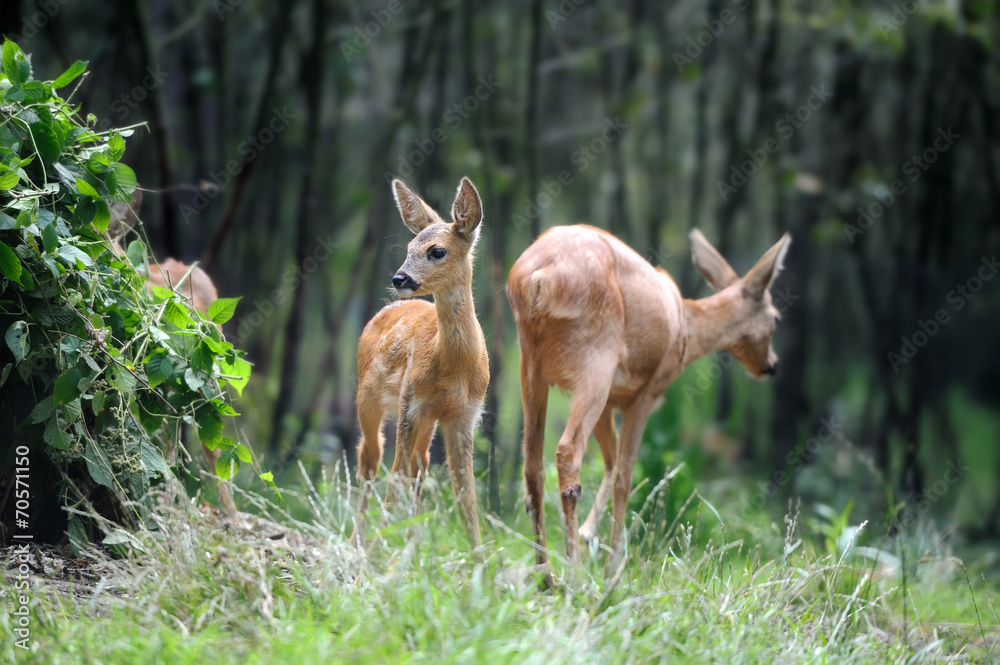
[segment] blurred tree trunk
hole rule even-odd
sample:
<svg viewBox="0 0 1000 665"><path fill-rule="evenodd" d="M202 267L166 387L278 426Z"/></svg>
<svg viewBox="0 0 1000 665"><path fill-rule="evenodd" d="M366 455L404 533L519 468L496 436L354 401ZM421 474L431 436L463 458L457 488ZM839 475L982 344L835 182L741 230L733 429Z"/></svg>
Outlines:
<svg viewBox="0 0 1000 665"><path fill-rule="evenodd" d="M161 226L164 248L167 255L176 257L181 255L180 231L177 222L177 206L174 191L174 168L170 150L173 144L169 124L163 82L158 80L147 87L151 119L151 129L157 149L157 157L161 195ZM123 14L130 17L134 31L134 36L140 51L140 76L158 76L160 64L156 51L152 25L146 0L135 0L131 2L121 0L120 4Z"/></svg>
<svg viewBox="0 0 1000 665"><path fill-rule="evenodd" d="M668 255L663 249L662 227L670 217L669 202L666 196L669 164L670 86L672 73L670 47L670 31L666 16L655 16L655 33L659 43L660 59L656 73L654 94L657 106L656 115L656 131L658 142L658 148L649 180L649 195L650 199L647 226L647 243L656 265L663 266Z"/></svg>
<svg viewBox="0 0 1000 665"><path fill-rule="evenodd" d="M695 92L694 164L690 184L688 226L689 230L696 228L700 222L708 148L708 102L710 90L710 79L708 75L716 58L717 51L721 46L717 43L712 43L703 53L701 59L702 65L697 75L698 79ZM694 286L692 261L684 261L679 282L682 292L691 293ZM709 21L719 15L721 0L709 0L706 16ZM689 64L685 67L692 67L696 65Z"/></svg>
<svg viewBox="0 0 1000 665"><path fill-rule="evenodd" d="M289 29L291 8L279 5L276 9L268 66L253 122L249 129L249 135L255 135L265 127L274 102L274 93L284 45ZM233 179L231 192L214 231L202 257L202 268L209 272L216 261L227 236L233 226L251 176L260 160L254 158L258 155L248 151L239 172Z"/></svg>
<svg viewBox="0 0 1000 665"><path fill-rule="evenodd" d="M528 191L527 196L529 201L535 204L538 194L539 183L538 154L538 144L539 140L538 123L539 69L541 58L542 0L531 0L529 18L528 84L526 96L524 126L524 147L525 173ZM538 237L541 231L541 210L531 221L531 236L529 243Z"/></svg>
<svg viewBox="0 0 1000 665"><path fill-rule="evenodd" d="M326 16L326 0L313 0L312 33L311 47L303 62L303 81L307 103L306 110L306 121L305 164L297 216L294 257L296 269L301 271L307 257L310 239L310 222L316 206L316 195L315 188L319 167L320 126L322 114ZM283 430L283 422L293 398L299 364L298 359L305 317L306 279L298 279L294 287L291 309L284 329L284 349L279 386L272 416L269 449L274 458L279 451Z"/></svg>

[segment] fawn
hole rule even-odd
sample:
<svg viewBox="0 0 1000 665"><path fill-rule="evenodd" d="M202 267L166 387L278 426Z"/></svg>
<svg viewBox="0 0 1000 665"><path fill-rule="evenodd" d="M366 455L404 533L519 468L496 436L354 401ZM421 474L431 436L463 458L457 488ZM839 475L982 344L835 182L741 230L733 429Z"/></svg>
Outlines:
<svg viewBox="0 0 1000 665"><path fill-rule="evenodd" d="M542 454L548 390L552 384L572 392L571 412L556 453L568 559L578 561L580 536L588 543L595 535L610 493L614 496L611 550L618 553L637 450L648 418L661 402L663 392L689 363L707 354L726 349L757 379L775 372L778 359L770 345L779 316L767 290L780 270L791 236L784 235L742 279L696 229L690 235L694 264L717 293L698 300L684 299L666 270L655 268L619 239L600 229L582 225L553 228L538 238L517 260L508 277L507 292L515 320L521 352L521 387L525 415L524 438L527 508L532 520L538 565L548 562L544 532ZM594 432L604 460L605 474L589 515L578 535L577 504L582 492L578 474L590 432ZM623 414L620 437L613 422L616 409Z"/></svg>
<svg viewBox="0 0 1000 665"><path fill-rule="evenodd" d="M171 289L186 296L196 310L207 317L211 305L218 297L216 288L210 277L199 267L186 265L174 258L169 258L158 264L151 264L146 284L150 291L153 286ZM125 253L121 246L121 240L136 222L142 199L141 190L136 189L133 195L134 200L130 203L115 202L110 205L111 220L107 232L113 253L122 258ZM228 487L225 483L219 483L217 487L219 500L227 516L234 521L238 519L237 511ZM212 474L215 475L215 465L221 454L221 449L210 450L202 443L202 450ZM172 442L168 442L171 452L167 455L172 457Z"/></svg>
<svg viewBox="0 0 1000 665"><path fill-rule="evenodd" d="M429 450L436 424L442 426L453 487L474 550L481 544L478 522L472 460L474 429L480 415L489 381L489 364L483 333L476 316L472 288L473 255L484 210L478 192L468 178L462 178L451 211L453 222L449 224L398 179L391 183L402 221L416 235L407 246L407 258L391 280L397 294L404 299L387 305L368 322L359 340L357 411L362 435L358 455L358 479L362 489L352 542L363 546L369 493L383 454L383 421L389 413L398 417L395 454L390 477L390 493L400 474L415 478L417 494L429 461ZM434 302L407 299L418 295L433 295Z"/></svg>

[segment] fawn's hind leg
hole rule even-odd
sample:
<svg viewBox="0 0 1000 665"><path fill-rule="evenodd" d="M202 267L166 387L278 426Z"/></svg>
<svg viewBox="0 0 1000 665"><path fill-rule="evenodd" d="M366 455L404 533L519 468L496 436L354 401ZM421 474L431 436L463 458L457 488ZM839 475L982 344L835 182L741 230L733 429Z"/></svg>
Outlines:
<svg viewBox="0 0 1000 665"><path fill-rule="evenodd" d="M385 411L377 401L371 408L362 408L363 401L359 398L358 415L362 433L358 453L358 477L360 495L357 516L354 531L351 537L351 542L359 547L364 545L365 515L368 510L370 491L382 459L384 440L382 426Z"/></svg>

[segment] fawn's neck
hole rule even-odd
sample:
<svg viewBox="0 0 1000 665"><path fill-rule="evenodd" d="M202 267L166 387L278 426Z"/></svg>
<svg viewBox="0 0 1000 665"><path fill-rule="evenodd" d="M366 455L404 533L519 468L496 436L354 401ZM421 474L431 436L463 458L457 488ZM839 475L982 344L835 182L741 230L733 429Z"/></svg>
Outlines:
<svg viewBox="0 0 1000 665"><path fill-rule="evenodd" d="M434 294L438 325L438 349L451 354L460 354L464 352L477 356L481 351L482 338L475 310L471 282L440 291Z"/></svg>
<svg viewBox="0 0 1000 665"><path fill-rule="evenodd" d="M742 333L739 307L741 303L738 291L739 285L734 285L705 298L694 300L685 298L684 303L687 325L687 341L683 361L685 365L711 353L729 348L738 341Z"/></svg>

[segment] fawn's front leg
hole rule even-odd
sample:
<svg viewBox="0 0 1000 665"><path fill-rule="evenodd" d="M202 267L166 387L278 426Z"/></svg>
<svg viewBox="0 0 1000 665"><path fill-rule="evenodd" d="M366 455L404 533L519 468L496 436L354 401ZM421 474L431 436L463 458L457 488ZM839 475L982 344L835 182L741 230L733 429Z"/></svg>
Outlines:
<svg viewBox="0 0 1000 665"><path fill-rule="evenodd" d="M480 550L481 540L478 519L477 503L473 463L473 441L474 427L478 414L478 409L467 411L454 420L442 424L446 446L446 451L453 487L463 521L467 529L472 547L477 558L481 561L482 557Z"/></svg>

